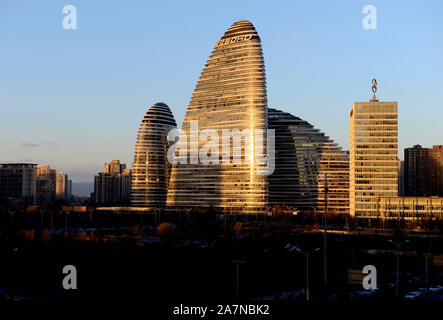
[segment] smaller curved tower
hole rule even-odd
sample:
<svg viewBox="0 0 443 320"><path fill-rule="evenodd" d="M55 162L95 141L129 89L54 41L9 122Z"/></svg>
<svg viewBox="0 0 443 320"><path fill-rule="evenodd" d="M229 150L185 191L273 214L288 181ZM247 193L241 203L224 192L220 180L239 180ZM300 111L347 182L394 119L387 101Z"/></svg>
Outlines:
<svg viewBox="0 0 443 320"><path fill-rule="evenodd" d="M289 113L274 109L268 108L268 120L269 128L275 130L276 141L275 146L275 172L269 176L269 205L285 204L303 211L312 211L323 212L325 208L325 184L327 184L327 208L329 213L344 214L349 214L349 154L342 150L340 146L318 129L307 122Z"/></svg>
<svg viewBox="0 0 443 320"><path fill-rule="evenodd" d="M164 207L166 203L166 198L169 182L171 167L167 159L167 152L169 145L167 138L168 132L177 127L172 113L168 106L164 103L159 102L153 105L146 113L142 121L138 132L134 155L134 160L132 168L131 195L131 206L140 207L150 207L155 208L160 207Z"/></svg>

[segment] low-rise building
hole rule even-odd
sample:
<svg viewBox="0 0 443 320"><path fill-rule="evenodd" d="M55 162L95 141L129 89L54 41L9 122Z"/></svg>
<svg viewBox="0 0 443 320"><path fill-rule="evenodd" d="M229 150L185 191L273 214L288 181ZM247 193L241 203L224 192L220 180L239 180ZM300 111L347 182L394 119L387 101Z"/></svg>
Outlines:
<svg viewBox="0 0 443 320"><path fill-rule="evenodd" d="M390 219L397 219L401 218L408 219L435 218L443 218L443 197L379 197L377 200L377 215L379 218Z"/></svg>

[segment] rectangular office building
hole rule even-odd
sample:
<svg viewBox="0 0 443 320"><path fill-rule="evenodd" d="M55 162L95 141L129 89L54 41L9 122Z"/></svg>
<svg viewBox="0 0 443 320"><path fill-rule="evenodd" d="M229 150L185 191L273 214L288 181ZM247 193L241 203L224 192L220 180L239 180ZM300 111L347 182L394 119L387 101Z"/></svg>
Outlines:
<svg viewBox="0 0 443 320"><path fill-rule="evenodd" d="M23 163L10 163L6 164L0 164L0 195L13 201L17 201L34 204L36 201L36 178L37 164Z"/></svg>
<svg viewBox="0 0 443 320"><path fill-rule="evenodd" d="M377 197L398 197L398 102L380 102L374 99L369 102L355 102L350 113L350 210L351 216L362 218L377 217Z"/></svg>

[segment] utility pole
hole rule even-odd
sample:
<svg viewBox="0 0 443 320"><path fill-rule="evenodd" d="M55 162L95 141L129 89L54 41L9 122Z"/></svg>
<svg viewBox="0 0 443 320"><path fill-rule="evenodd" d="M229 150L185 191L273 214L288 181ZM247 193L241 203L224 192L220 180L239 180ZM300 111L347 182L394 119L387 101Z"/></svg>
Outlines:
<svg viewBox="0 0 443 320"><path fill-rule="evenodd" d="M397 298L399 294L399 256L400 246L409 242L409 240L405 240L404 242L395 242L392 240L390 240L388 241L395 245L396 245L397 249L397 258L396 275L396 294Z"/></svg>
<svg viewBox="0 0 443 320"><path fill-rule="evenodd" d="M309 254L306 254L306 298L308 302L310 299L309 282Z"/></svg>
<svg viewBox="0 0 443 320"><path fill-rule="evenodd" d="M327 197L328 191L327 177L327 173L325 173L325 178L324 203L324 208L325 206L324 213L324 285L326 289L327 287L327 211L328 201Z"/></svg>
<svg viewBox="0 0 443 320"><path fill-rule="evenodd" d="M428 270L429 268L428 263L428 259L429 255L430 254L426 253L426 257L425 272L425 277L426 287L429 288Z"/></svg>

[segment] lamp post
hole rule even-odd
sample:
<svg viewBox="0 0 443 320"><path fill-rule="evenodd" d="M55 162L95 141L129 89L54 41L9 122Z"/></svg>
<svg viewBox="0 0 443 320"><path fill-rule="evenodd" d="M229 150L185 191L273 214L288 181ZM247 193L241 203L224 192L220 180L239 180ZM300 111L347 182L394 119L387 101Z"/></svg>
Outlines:
<svg viewBox="0 0 443 320"><path fill-rule="evenodd" d="M396 275L396 295L398 298L399 292L399 256L400 246L409 242L409 240L405 240L404 242L396 242L390 239L389 242L395 245L396 245L397 249L397 254L396 252L397 258Z"/></svg>
<svg viewBox="0 0 443 320"><path fill-rule="evenodd" d="M428 262L429 253L426 253L425 260L425 278L426 286L429 290L429 286L428 269L429 269Z"/></svg>
<svg viewBox="0 0 443 320"><path fill-rule="evenodd" d="M239 278L240 274L240 264L244 264L246 262L243 260L233 260L232 262L236 264L236 301L239 301L240 299Z"/></svg>
<svg viewBox="0 0 443 320"><path fill-rule="evenodd" d="M10 219L11 225L11 229L13 229L14 223L14 217L15 211L12 211L8 210L8 213L9 211L11 217Z"/></svg>
<svg viewBox="0 0 443 320"><path fill-rule="evenodd" d="M40 228L44 227L43 226L43 215L46 210L45 209L41 209L39 210L40 212Z"/></svg>
<svg viewBox="0 0 443 320"><path fill-rule="evenodd" d="M311 254L316 252L320 250L320 248L317 248L311 251L305 251L296 246L295 245L295 250L300 253L304 255L305 255L306 259L306 301L308 301L310 300L309 281L309 257Z"/></svg>
<svg viewBox="0 0 443 320"><path fill-rule="evenodd" d="M68 211L65 211L65 231L67 231L68 223Z"/></svg>

